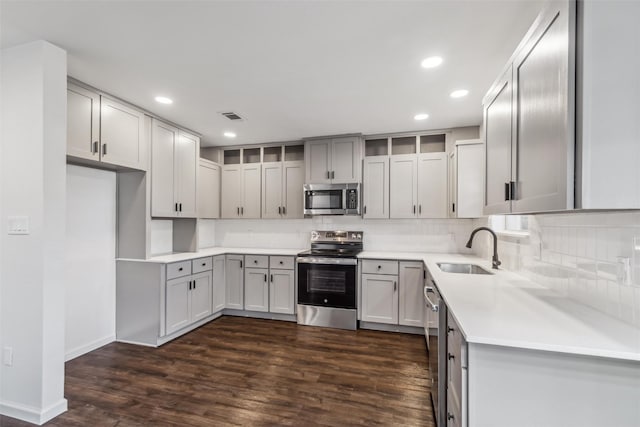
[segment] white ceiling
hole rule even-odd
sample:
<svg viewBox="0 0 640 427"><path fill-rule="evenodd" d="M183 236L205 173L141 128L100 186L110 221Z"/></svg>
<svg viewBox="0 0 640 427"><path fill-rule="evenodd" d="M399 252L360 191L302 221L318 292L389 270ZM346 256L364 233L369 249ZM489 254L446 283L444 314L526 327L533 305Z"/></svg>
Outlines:
<svg viewBox="0 0 640 427"><path fill-rule="evenodd" d="M312 136L361 132L365 134L433 129L480 124L481 118L481 99L540 10L539 1L114 1L1 1L0 8L1 46L6 47L42 38L68 50L68 74L202 134L204 145L225 145L294 140ZM421 59L431 55L443 56L445 62L434 70L420 68ZM217 113L230 110L247 118L243 123L232 122ZM451 99L447 94L462 87L471 90L467 98ZM174 99L174 105L160 105L152 99L159 94ZM423 111L431 116L424 122L415 122L412 116ZM233 141L222 136L223 131L234 131L239 136Z"/></svg>

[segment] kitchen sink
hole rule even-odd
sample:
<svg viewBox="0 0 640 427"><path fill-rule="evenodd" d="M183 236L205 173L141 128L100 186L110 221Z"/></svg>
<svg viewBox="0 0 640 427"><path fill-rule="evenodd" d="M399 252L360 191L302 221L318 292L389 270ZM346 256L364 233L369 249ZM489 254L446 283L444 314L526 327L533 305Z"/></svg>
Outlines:
<svg viewBox="0 0 640 427"><path fill-rule="evenodd" d="M479 266L474 264L460 263L437 263L437 265L441 271L449 273L470 274L481 274L485 275L494 273L492 273Z"/></svg>

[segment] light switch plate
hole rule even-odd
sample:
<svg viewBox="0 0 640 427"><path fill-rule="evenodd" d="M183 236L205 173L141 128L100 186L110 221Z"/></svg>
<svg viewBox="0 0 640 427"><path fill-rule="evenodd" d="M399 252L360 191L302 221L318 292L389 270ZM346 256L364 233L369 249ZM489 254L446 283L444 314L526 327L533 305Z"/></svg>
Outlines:
<svg viewBox="0 0 640 427"><path fill-rule="evenodd" d="M13 364L13 351L12 347L4 347L3 350L3 364L6 366L11 367Z"/></svg>
<svg viewBox="0 0 640 427"><path fill-rule="evenodd" d="M30 234L29 229L29 216L9 216L7 221L8 227L7 233L11 235L25 235Z"/></svg>

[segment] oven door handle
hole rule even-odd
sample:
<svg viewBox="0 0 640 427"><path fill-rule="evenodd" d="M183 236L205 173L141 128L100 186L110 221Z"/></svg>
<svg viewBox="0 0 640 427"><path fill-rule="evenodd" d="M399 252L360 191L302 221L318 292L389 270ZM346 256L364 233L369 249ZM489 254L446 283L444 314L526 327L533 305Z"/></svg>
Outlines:
<svg viewBox="0 0 640 427"><path fill-rule="evenodd" d="M433 312L437 312L440 310L439 309L438 305L437 305L432 302L427 294L429 291L433 292L433 288L429 287L430 286L425 286L423 291L425 300L431 307L430 307Z"/></svg>
<svg viewBox="0 0 640 427"><path fill-rule="evenodd" d="M357 265L357 259L353 258L328 258L306 257L297 257L296 262L299 264L336 265Z"/></svg>

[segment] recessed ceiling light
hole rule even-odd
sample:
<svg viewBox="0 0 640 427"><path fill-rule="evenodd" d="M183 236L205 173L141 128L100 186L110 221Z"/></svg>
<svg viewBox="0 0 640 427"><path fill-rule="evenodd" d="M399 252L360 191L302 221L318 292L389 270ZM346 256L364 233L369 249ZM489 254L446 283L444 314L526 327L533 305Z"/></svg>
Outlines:
<svg viewBox="0 0 640 427"><path fill-rule="evenodd" d="M452 92L451 91L450 97L455 98L460 98L465 96L468 95L469 91L465 89L459 89L461 90L456 90Z"/></svg>
<svg viewBox="0 0 640 427"><path fill-rule="evenodd" d="M164 104L172 104L173 102L173 100L169 98L162 96L156 96L155 99L156 102Z"/></svg>
<svg viewBox="0 0 640 427"><path fill-rule="evenodd" d="M228 138L235 138L237 136L236 133L228 131L229 132L224 132L224 134L223 135Z"/></svg>
<svg viewBox="0 0 640 427"><path fill-rule="evenodd" d="M415 121L416 120L424 120L428 118L429 116L429 115L425 113L421 113L414 116Z"/></svg>
<svg viewBox="0 0 640 427"><path fill-rule="evenodd" d="M438 66L442 64L443 60L444 59L438 56L433 56L425 59L421 62L421 66L424 68L433 68Z"/></svg>

